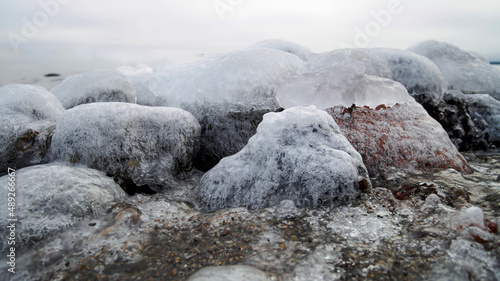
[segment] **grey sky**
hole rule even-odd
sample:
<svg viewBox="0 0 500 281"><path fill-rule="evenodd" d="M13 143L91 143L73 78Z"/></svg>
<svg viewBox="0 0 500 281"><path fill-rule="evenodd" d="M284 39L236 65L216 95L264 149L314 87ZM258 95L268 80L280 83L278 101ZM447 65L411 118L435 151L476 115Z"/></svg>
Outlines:
<svg viewBox="0 0 500 281"><path fill-rule="evenodd" d="M152 0L143 1L121 0L28 0L15 1L0 0L0 58L3 73L9 67L19 66L44 68L48 71L62 71L66 68L95 68L143 62L153 65L191 61L199 53L222 52L242 48L265 39L286 39L302 45L317 53L347 46L406 48L418 42L431 39L452 43L464 49L478 52L493 60L500 60L500 0L434 0L339 0L278 1L268 0ZM51 5L53 13L44 21L43 13L48 14L38 3L57 3L56 9ZM38 20L38 32L25 34L26 22L23 18L33 23ZM24 40L17 42L17 54L11 42L12 38Z"/></svg>

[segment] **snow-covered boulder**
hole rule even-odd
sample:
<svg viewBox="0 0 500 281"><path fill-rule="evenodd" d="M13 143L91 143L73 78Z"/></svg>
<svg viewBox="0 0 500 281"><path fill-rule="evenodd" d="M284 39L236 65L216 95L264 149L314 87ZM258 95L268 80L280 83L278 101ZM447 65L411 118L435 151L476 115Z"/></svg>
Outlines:
<svg viewBox="0 0 500 281"><path fill-rule="evenodd" d="M190 113L178 108L150 107L124 103L95 103L78 106L66 111L58 124L52 140L52 152L55 159L73 163L84 164L88 166L105 172L125 182L131 182L137 186L146 186L158 192L174 183L175 177L191 167L191 162L199 147L200 126L197 121Z"/></svg>
<svg viewBox="0 0 500 281"><path fill-rule="evenodd" d="M500 144L500 101L497 100L488 95L484 94L479 94L475 95L465 95L468 105L471 116L473 120L480 120L484 119L487 128L488 142L494 144L498 147Z"/></svg>
<svg viewBox="0 0 500 281"><path fill-rule="evenodd" d="M240 150L254 133L264 114L279 109L274 93L276 88L288 77L302 71L303 63L297 56L277 50L267 49L253 49L233 52L212 56L187 65L174 66L163 69L158 69L150 80L149 87L156 96L162 97L167 101L164 105L182 108L192 113L199 121L202 127L201 146L200 152L195 162L197 167L204 169L209 169L223 157L234 154Z"/></svg>
<svg viewBox="0 0 500 281"><path fill-rule="evenodd" d="M440 70L432 61L425 57L406 50L391 49L383 48L365 50L371 55L382 58L386 60L392 72L392 79L404 85L408 91L410 95L426 108L436 106L441 100L444 91L446 91L447 87L444 77Z"/></svg>
<svg viewBox="0 0 500 281"><path fill-rule="evenodd" d="M473 171L451 141L447 133L437 121L430 117L423 107L418 102L413 101L388 107L381 105L375 108L353 106L348 108L343 106L337 106L327 110L333 117L339 126L341 131L359 152L371 176L383 175L386 170L393 167L409 172L422 171L433 171L441 169L453 168L462 173L469 173Z"/></svg>
<svg viewBox="0 0 500 281"><path fill-rule="evenodd" d="M161 105L166 103L165 99L157 96L150 91L149 86L149 80L152 76L153 70L152 68L146 65L139 65L135 67L129 66L122 66L116 69L117 71L126 76L130 80L135 92L136 99L136 103L140 105L152 106L156 106Z"/></svg>
<svg viewBox="0 0 500 281"><path fill-rule="evenodd" d="M195 190L195 195L202 209L211 210L242 206L252 209L276 205L283 200L293 200L298 207L316 207L326 204L338 204L353 200L359 195L359 190L371 187L366 169L359 154L341 133L332 118L325 112L312 107L289 108L279 113L270 113L266 114L256 133L242 150L236 154L222 159L220 163L204 175Z"/></svg>
<svg viewBox="0 0 500 281"><path fill-rule="evenodd" d="M483 60L466 51L462 50L455 46L447 43L430 40L411 46L408 50L424 56L433 61L440 69L443 74L449 89L459 90L465 93L477 93L488 94L500 101L500 71Z"/></svg>
<svg viewBox="0 0 500 281"><path fill-rule="evenodd" d="M259 48L263 48L279 50L296 55L303 61L307 61L315 56L317 54L314 54L307 48L290 41L275 39L267 40L258 42L249 47L255 49Z"/></svg>
<svg viewBox="0 0 500 281"><path fill-rule="evenodd" d="M76 106L82 104L100 102L118 102L135 103L136 98L134 89L129 79L117 71L91 71L67 77L61 84L53 88L51 91L61 102L64 108L68 109Z"/></svg>
<svg viewBox="0 0 500 281"><path fill-rule="evenodd" d="M15 169L42 163L45 161L46 154L49 148L51 137L57 121L58 121L65 110L57 98L51 93L41 86L37 86L17 84L10 84L0 87L0 175L6 174L9 167Z"/></svg>
<svg viewBox="0 0 500 281"><path fill-rule="evenodd" d="M14 177L4 176L0 178L0 189L4 195L0 200L5 208L0 208L0 216L4 219L0 220L0 227L5 230L10 222L6 219L11 218L17 218L15 232L17 236L16 247L24 247L48 238L53 235L57 234L84 219L104 214L114 201L125 198L126 194L114 181L103 173L92 169L81 167L72 167L52 163L24 168L16 171ZM11 217L7 206L8 198L9 178L15 178L15 209ZM5 235L0 238L0 245L2 251L8 247Z"/></svg>

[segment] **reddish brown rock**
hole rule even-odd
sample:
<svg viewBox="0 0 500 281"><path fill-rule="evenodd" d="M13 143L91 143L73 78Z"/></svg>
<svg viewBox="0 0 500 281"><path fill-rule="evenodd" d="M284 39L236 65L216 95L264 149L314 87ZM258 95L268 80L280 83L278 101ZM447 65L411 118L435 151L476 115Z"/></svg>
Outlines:
<svg viewBox="0 0 500 281"><path fill-rule="evenodd" d="M336 121L342 132L362 156L365 164L371 176L380 176L381 172L390 167L396 167L409 172L433 172L437 170L452 168L462 173L472 173L472 169L457 150L440 124L429 116L422 106L416 103L397 104L392 107L380 105L375 109L364 107L350 106L352 107L337 106L326 110Z"/></svg>

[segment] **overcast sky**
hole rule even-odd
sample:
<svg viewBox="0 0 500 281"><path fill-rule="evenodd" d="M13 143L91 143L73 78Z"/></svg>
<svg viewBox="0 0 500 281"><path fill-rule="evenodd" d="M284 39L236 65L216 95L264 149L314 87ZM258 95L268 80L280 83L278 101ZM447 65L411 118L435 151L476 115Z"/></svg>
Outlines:
<svg viewBox="0 0 500 281"><path fill-rule="evenodd" d="M0 0L0 58L2 74L14 73L16 68L26 67L43 68L48 72L63 71L65 67L81 70L142 62L152 65L188 62L201 53L223 52L241 48L266 39L282 39L292 41L308 48L315 52L323 52L347 46L406 48L413 44L430 39L452 43L463 49L477 51L492 60L500 60L500 0L360 0L310 0L306 1L246 0L146 0L142 1L122 0Z"/></svg>

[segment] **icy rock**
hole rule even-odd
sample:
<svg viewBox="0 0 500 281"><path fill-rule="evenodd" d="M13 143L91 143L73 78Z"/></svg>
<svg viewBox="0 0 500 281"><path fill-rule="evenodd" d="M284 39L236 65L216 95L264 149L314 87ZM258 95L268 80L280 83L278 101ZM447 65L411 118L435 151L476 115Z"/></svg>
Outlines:
<svg viewBox="0 0 500 281"><path fill-rule="evenodd" d="M438 206L441 202L441 200L438 195L434 194L430 194L426 199L424 203L424 206L429 208L433 208Z"/></svg>
<svg viewBox="0 0 500 281"><path fill-rule="evenodd" d="M279 113L270 113L266 114L256 133L242 150L236 154L222 159L220 163L204 175L194 191L202 209L213 210L241 206L251 209L273 206L286 199L293 201L297 207L317 207L324 204L336 204L350 201L358 197L360 188L369 188L370 184L368 176L359 154L341 133L332 118L325 112L312 106L291 108Z"/></svg>
<svg viewBox="0 0 500 281"><path fill-rule="evenodd" d="M159 97L154 94L149 88L149 81L152 77L153 69L146 65L138 65L137 67L127 66L123 66L116 69L119 72L125 76L130 80L135 92L136 99L136 103L140 105L153 106L158 106L166 103L165 98Z"/></svg>
<svg viewBox="0 0 500 281"><path fill-rule="evenodd" d="M482 94L478 94L474 95L465 95L468 105L471 117L475 124L482 124L486 123L483 128L485 127L486 129L488 143L491 143L496 145L500 145L500 101L497 100L488 95Z"/></svg>
<svg viewBox="0 0 500 281"><path fill-rule="evenodd" d="M191 161L198 149L199 145L200 126L195 118L189 113L181 109L160 107L150 107L124 103L95 103L78 106L66 111L58 124L53 137L52 150L55 159L72 163L79 163L105 172L127 183L131 182L137 186L148 186L155 191L160 191L174 184L176 177L191 167Z"/></svg>
<svg viewBox="0 0 500 281"><path fill-rule="evenodd" d="M41 241L70 227L85 218L93 217L105 213L112 202L126 197L125 193L114 181L103 173L95 170L83 167L71 167L60 164L52 163L24 168L16 171L16 204L15 215L18 221L16 225L16 234L20 245L25 246ZM9 176L2 176L0 180L0 189L7 195ZM0 215L4 218L8 218L7 208L0 208ZM2 250L7 248L7 241L1 238L0 243ZM0 220L0 227L6 230L7 220ZM1 196L2 205L7 206L7 196Z"/></svg>
<svg viewBox="0 0 500 281"><path fill-rule="evenodd" d="M500 101L500 71L494 67L466 51L462 50L455 46L447 43L432 40L416 44L410 47L409 50L418 54L426 57L433 61L440 69L443 74L450 90L460 90L466 93L477 93L488 94Z"/></svg>
<svg viewBox="0 0 500 281"><path fill-rule="evenodd" d="M58 121L65 110L57 98L51 93L41 86L37 86L16 84L10 84L0 87L0 175L6 174L9 167L15 169L21 168L42 163L46 160L46 155L50 145L51 137L57 121Z"/></svg>
<svg viewBox="0 0 500 281"><path fill-rule="evenodd" d="M480 208L476 207L471 207L456 216L454 216L450 222L450 227L456 230L462 230L468 228L472 226L478 227L482 229L486 229L484 218L484 213Z"/></svg>
<svg viewBox="0 0 500 281"><path fill-rule="evenodd" d="M488 58L481 54L474 51L468 51L469 53L470 54L476 58L486 63L490 64L490 62Z"/></svg>
<svg viewBox="0 0 500 281"><path fill-rule="evenodd" d="M320 72L338 64L341 64L355 66L360 73L390 79L393 77L392 71L386 59L382 57L370 55L369 50L359 49L341 49L320 54L306 64L307 70L311 72Z"/></svg>
<svg viewBox="0 0 500 281"><path fill-rule="evenodd" d="M244 265L235 265L233 266L214 266L203 268L186 280L191 281L231 281L235 280L248 281L268 281L273 280L270 275L253 267Z"/></svg>
<svg viewBox="0 0 500 281"><path fill-rule="evenodd" d="M331 66L328 69L317 72L312 72L304 73L290 79L281 85L277 92L277 99L281 106L287 108L295 106L301 106L314 105L321 109L325 109L336 105L351 106L352 104L375 107L381 104L393 105L397 103L404 103L412 100L408 93L403 85L392 80L364 74L364 66L357 62L352 60L348 60Z"/></svg>
<svg viewBox="0 0 500 281"><path fill-rule="evenodd" d="M91 71L80 74L74 75L68 77L59 85L50 90L61 102L64 108L68 109L76 106L82 104L100 102L118 102L135 103L136 98L134 89L129 79L117 71Z"/></svg>
<svg viewBox="0 0 500 281"><path fill-rule="evenodd" d="M391 167L397 167L402 170L409 172L424 171L424 172L452 168L463 173L471 173L472 169L450 140L448 135L437 121L430 117L421 105L414 101L389 107L381 105L374 109L365 107L349 107L337 106L326 110L335 120L344 134L362 156L365 164L371 176L376 177L381 175Z"/></svg>
<svg viewBox="0 0 500 281"><path fill-rule="evenodd" d="M292 42L284 40L274 39L272 40L267 40L256 43L249 48L253 48L251 49L261 48L274 49L279 50L296 55L298 57L303 61L307 61L315 56L310 50L302 46Z"/></svg>
<svg viewBox="0 0 500 281"><path fill-rule="evenodd" d="M436 106L441 100L443 92L448 88L443 75L438 67L432 61L425 57L406 50L391 49L383 48L366 50L370 55L377 56L386 60L392 72L392 79L404 85L408 91L410 95L426 108Z"/></svg>
<svg viewBox="0 0 500 281"><path fill-rule="evenodd" d="M195 165L200 169L207 170L211 168L223 158L238 152L255 132L257 126L265 113L276 111L279 107L275 97L275 90L286 78L303 70L303 63L297 56L277 50L265 49L253 49L232 52L205 58L191 64L170 67L157 70L150 81L149 86L154 94L165 99L165 105L183 108L191 113L199 120L202 130L200 151L195 161Z"/></svg>

